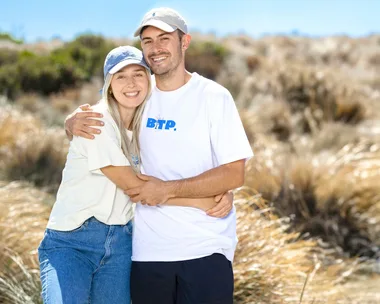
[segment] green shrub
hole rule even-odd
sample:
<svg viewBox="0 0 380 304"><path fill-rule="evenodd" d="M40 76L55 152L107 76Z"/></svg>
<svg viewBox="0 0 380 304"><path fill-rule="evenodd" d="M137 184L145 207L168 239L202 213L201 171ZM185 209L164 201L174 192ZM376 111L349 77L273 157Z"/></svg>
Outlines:
<svg viewBox="0 0 380 304"><path fill-rule="evenodd" d="M67 87L78 85L82 81L84 80L84 74L76 67L74 62L66 61L67 62L62 61L58 58L51 56L31 56L27 58L21 58L18 64L19 76L19 80L22 91L27 92L38 92L47 95L54 92L57 92Z"/></svg>
<svg viewBox="0 0 380 304"><path fill-rule="evenodd" d="M221 45L215 42L207 41L193 41L190 46L186 53L186 69L192 72L196 72L205 77L215 80L220 71L224 59L227 54L227 50Z"/></svg>
<svg viewBox="0 0 380 304"><path fill-rule="evenodd" d="M21 89L19 81L19 76L18 67L15 65L3 65L0 69L0 94L3 95L7 96L8 98L13 99L19 94Z"/></svg>
<svg viewBox="0 0 380 304"><path fill-rule="evenodd" d="M83 35L78 37L73 41L53 51L48 55L38 55L28 51L23 51L19 52L7 50L0 50L0 94L5 94L8 98L13 99L18 95L20 91L40 93L46 95L58 92L70 87L75 87L84 81L88 81L94 76L102 76L103 70L104 59L107 54L115 45L100 36L90 35Z"/></svg>
<svg viewBox="0 0 380 304"><path fill-rule="evenodd" d="M141 44L141 40L139 39L137 39L133 41L132 45L142 51Z"/></svg>
<svg viewBox="0 0 380 304"><path fill-rule="evenodd" d="M20 39L14 38L13 36L9 34L4 32L0 32L0 40L7 40L13 42L17 44L21 44L24 42Z"/></svg>
<svg viewBox="0 0 380 304"><path fill-rule="evenodd" d="M111 49L117 46L113 43L108 41L101 36L89 35L83 35L78 37L73 41L69 43L63 47L54 51L52 55L58 57L70 58L82 72L86 80L90 80L94 76L103 76L103 66L105 57Z"/></svg>
<svg viewBox="0 0 380 304"><path fill-rule="evenodd" d="M0 48L0 66L2 66L6 64L11 64L16 63L19 57L19 53L18 51L5 48Z"/></svg>

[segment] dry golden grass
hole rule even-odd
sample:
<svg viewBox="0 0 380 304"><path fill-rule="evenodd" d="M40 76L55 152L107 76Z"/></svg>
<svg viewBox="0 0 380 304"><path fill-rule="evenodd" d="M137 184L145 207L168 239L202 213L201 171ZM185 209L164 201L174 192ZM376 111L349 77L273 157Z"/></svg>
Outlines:
<svg viewBox="0 0 380 304"><path fill-rule="evenodd" d="M270 115L272 111L277 111L277 115L273 117L278 121L283 112L283 121L289 121L289 115L293 116L291 126L298 133L317 133L323 123L329 121L338 121L351 124L357 124L366 118L367 112L365 99L369 97L365 95L355 87L351 87L351 83L347 80L342 84L341 80L335 76L334 72L327 69L320 69L308 67L293 63L278 65L267 62L261 65L260 69L247 78L237 99L239 105L244 109L254 111L259 110L259 114ZM276 103L269 103L264 100L277 101ZM268 110L267 106L272 107Z"/></svg>
<svg viewBox="0 0 380 304"><path fill-rule="evenodd" d="M372 303L368 300L376 297L374 286L366 290L362 289L366 283L359 273L368 273L370 265L347 259L339 259L334 251L326 251L320 248L315 240L294 241L297 237L298 233L283 233L287 227L287 222L274 216L257 193L248 188L244 188L236 193L236 202L238 213L238 229L239 242L236 253L234 266L235 274L235 303L299 303L302 295L302 303L360 303ZM0 237L1 241L0 262L0 303L40 303L40 290L36 250L43 234L54 197L25 183L12 183L0 182ZM353 294L345 287L347 283L351 290L357 290L362 286L359 293ZM373 274L371 280L380 279ZM371 298L366 297L366 293L370 294Z"/></svg>
<svg viewBox="0 0 380 304"><path fill-rule="evenodd" d="M379 238L380 185L378 181L380 176L380 149L378 145L364 140L348 144L340 149L327 150L322 153L314 154L312 149L298 150L294 153L292 146L279 141L264 139L258 136L254 148L255 156L247 163L246 178L246 186L256 190L265 200L267 207L274 207L273 211L277 216L290 218L289 231L296 231L301 233L302 237L320 237L332 247L337 247L347 254L354 256L380 257Z"/></svg>
<svg viewBox="0 0 380 304"><path fill-rule="evenodd" d="M363 38L329 37L315 39L303 37L266 37L256 40L246 36L230 37L220 40L230 51L216 80L228 88L234 96L255 155L247 164L245 187L236 192L238 219L237 225L239 240L235 258L235 303L348 303L380 303L378 266L374 259L379 257L380 209L380 155L379 151L380 133L379 34ZM69 90L43 99L35 95L23 96L15 101L19 108L3 104L0 114L0 178L9 180L0 184L0 264L0 303L39 303L39 286L36 250L46 223L52 197L28 184L8 183L14 179L24 178L40 186L49 185L52 192L58 185L67 149L62 130L46 129L43 124L61 126L65 116L80 104L97 102L101 81L95 80L80 89ZM23 111L34 112L38 119Z"/></svg>
<svg viewBox="0 0 380 304"><path fill-rule="evenodd" d="M38 119L33 116L29 114L23 113L14 109L10 104L2 103L1 106L2 109L0 113L0 146L4 149L12 149L16 146L34 133L41 128L41 123Z"/></svg>
<svg viewBox="0 0 380 304"><path fill-rule="evenodd" d="M372 303L371 301L380 300L380 294L374 286L367 288L366 283L372 280L380 280L380 276L374 273L373 262L359 262L359 260L339 257L339 252L335 250L327 250L322 248L319 240L298 240L299 234L294 232L290 233L285 233L288 227L287 219L280 219L273 214L265 201L251 189L243 188L236 193L236 203L238 219L237 226L239 241L236 252L234 265L235 275L235 303L354 303ZM355 288L355 292L351 292L351 288Z"/></svg>
<svg viewBox="0 0 380 304"><path fill-rule="evenodd" d="M46 187L51 191L55 191L61 180L61 174L66 158L68 146L68 142L62 129L45 129L40 121L30 114L22 112L15 107L7 105L2 109L0 117L0 142L1 146L0 155L0 164L1 166L0 175L2 179L13 180L28 180L41 187Z"/></svg>
<svg viewBox="0 0 380 304"><path fill-rule="evenodd" d="M45 126L57 126L62 129L63 122L67 115L74 111L78 106L85 103L94 104L100 99L101 95L99 92L102 86L102 82L99 77L95 77L89 82L84 84L79 88L69 88L57 93L52 94L48 96L43 96L36 93L25 93L17 97L12 103L17 106L22 115L30 116L32 113L37 118L41 120Z"/></svg>
<svg viewBox="0 0 380 304"><path fill-rule="evenodd" d="M0 182L0 293L0 303L18 304L25 303L40 303L40 290L39 275L37 257L37 248L39 243L42 238L44 229L50 212L50 206L53 200L52 196L33 187L26 183L22 183L12 182L13 183Z"/></svg>

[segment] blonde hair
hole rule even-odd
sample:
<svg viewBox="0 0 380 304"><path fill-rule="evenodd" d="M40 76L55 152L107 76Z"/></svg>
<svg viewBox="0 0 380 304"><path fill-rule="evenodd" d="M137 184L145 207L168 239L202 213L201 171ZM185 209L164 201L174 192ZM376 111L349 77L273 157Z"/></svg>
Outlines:
<svg viewBox="0 0 380 304"><path fill-rule="evenodd" d="M129 127L133 135L131 141L127 134L126 129L121 118L119 110L118 103L114 97L109 91L109 89L113 75L107 74L103 88L102 98L106 103L109 111L118 128L121 135L121 148L124 154L127 158L131 165L131 166L136 173L140 173L140 147L139 136L141 125L142 116L145 106L146 102L149 98L151 94L152 85L150 72L144 68L146 75L148 78L148 91L147 95L142 103L138 106L137 106L133 117Z"/></svg>

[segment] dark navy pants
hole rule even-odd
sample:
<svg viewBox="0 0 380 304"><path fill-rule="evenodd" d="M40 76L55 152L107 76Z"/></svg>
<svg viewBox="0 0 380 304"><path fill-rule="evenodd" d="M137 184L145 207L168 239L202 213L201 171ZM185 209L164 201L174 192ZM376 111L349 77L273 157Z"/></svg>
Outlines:
<svg viewBox="0 0 380 304"><path fill-rule="evenodd" d="M133 304L232 304L234 283L232 266L230 261L223 254L214 254L209 256L197 259L183 261L169 262L132 262L131 279L131 295Z"/></svg>

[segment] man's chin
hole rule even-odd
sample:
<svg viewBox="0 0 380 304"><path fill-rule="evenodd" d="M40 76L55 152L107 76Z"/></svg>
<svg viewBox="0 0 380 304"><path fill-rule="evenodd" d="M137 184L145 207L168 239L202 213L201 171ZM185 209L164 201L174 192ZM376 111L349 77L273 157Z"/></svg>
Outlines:
<svg viewBox="0 0 380 304"><path fill-rule="evenodd" d="M152 69L153 73L158 76L162 76L169 73L169 70L167 69Z"/></svg>

